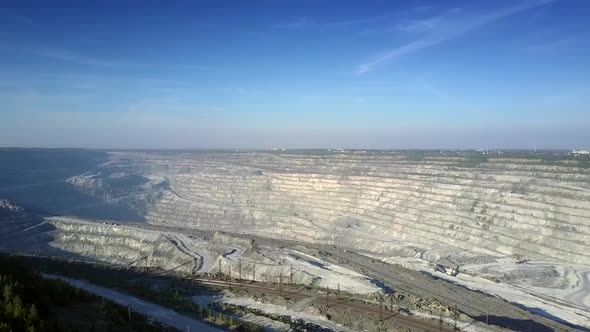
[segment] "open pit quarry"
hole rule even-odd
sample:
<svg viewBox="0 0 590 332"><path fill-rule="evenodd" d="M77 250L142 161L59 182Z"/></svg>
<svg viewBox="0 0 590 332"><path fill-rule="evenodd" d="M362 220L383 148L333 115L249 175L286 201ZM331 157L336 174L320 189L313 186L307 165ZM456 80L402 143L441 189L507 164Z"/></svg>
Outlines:
<svg viewBox="0 0 590 332"><path fill-rule="evenodd" d="M545 159L531 155L432 152L418 155L401 151L191 152L123 151L101 152L69 151L77 155L61 165L46 154L40 170L6 165L0 181L0 237L2 250L40 253L191 276L220 274L243 280L306 285L320 289L336 289L374 301L377 294L403 293L416 299L403 305L422 317L441 317L454 308L461 312L465 330L494 331L505 325L516 331L549 331L590 330L590 171L586 161L573 158ZM343 330L355 330L361 327L341 326Z"/></svg>

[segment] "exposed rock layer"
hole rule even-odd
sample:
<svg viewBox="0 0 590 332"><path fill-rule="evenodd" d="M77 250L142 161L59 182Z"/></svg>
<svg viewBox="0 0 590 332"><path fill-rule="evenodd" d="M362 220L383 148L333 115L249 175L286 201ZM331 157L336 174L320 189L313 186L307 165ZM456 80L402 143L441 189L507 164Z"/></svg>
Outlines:
<svg viewBox="0 0 590 332"><path fill-rule="evenodd" d="M65 218L54 218L50 221L56 228L51 246L58 249L84 257L89 257L97 260L119 265L142 267L150 267L176 271L180 273L190 273L199 266L199 257L183 248L181 244L162 233L138 228L118 225L91 223L85 223L75 220L69 220Z"/></svg>
<svg viewBox="0 0 590 332"><path fill-rule="evenodd" d="M447 248L448 252L474 252L503 255L518 254L527 257L556 259L573 263L590 264L590 254L586 251L590 243L590 170L566 163L547 165L537 160L499 158L476 164L466 162L463 158L427 158L414 162L403 156L309 155L277 154L240 154L192 155L170 160L157 156L143 156L144 172L165 169L170 188L147 211L148 222L187 227L221 229L289 239L335 243L382 253L398 254L402 244L407 248Z"/></svg>

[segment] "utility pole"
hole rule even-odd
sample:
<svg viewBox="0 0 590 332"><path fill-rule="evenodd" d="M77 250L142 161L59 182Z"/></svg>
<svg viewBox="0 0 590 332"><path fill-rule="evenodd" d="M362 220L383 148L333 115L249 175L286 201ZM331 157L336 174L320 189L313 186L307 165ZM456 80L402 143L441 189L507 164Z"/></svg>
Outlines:
<svg viewBox="0 0 590 332"><path fill-rule="evenodd" d="M383 320L383 297L381 296L379 296L379 321L380 325Z"/></svg>
<svg viewBox="0 0 590 332"><path fill-rule="evenodd" d="M337 297L340 298L340 283L338 283L337 286Z"/></svg>
<svg viewBox="0 0 590 332"><path fill-rule="evenodd" d="M330 306L329 305L329 288L330 287L326 286L326 307Z"/></svg>
<svg viewBox="0 0 590 332"><path fill-rule="evenodd" d="M241 281L242 279L242 261L240 257L239 262L239 276L238 280Z"/></svg>
<svg viewBox="0 0 590 332"><path fill-rule="evenodd" d="M391 295L389 296L390 300L390 309L393 313L393 296Z"/></svg>
<svg viewBox="0 0 590 332"><path fill-rule="evenodd" d="M231 264L228 264L228 274L229 276L228 281L228 285L231 289L231 275L232 277L231 270Z"/></svg>
<svg viewBox="0 0 590 332"><path fill-rule="evenodd" d="M290 265L290 278L289 282L292 286L293 284L293 267L294 266Z"/></svg>
<svg viewBox="0 0 590 332"><path fill-rule="evenodd" d="M283 271L281 267L280 271L279 280L279 295L282 296L282 283L283 285L282 279Z"/></svg>
<svg viewBox="0 0 590 332"><path fill-rule="evenodd" d="M218 263L218 278L221 279L222 270L221 269L221 258L219 258Z"/></svg>
<svg viewBox="0 0 590 332"><path fill-rule="evenodd" d="M382 295L379 295L379 320L377 324L377 327L378 331L385 331L387 330L384 323L383 318L383 301L384 299Z"/></svg>
<svg viewBox="0 0 590 332"><path fill-rule="evenodd" d="M128 310L129 324L129 331L132 331L132 324L131 313L130 306L128 306Z"/></svg>
<svg viewBox="0 0 590 332"><path fill-rule="evenodd" d="M255 279L256 266L254 263L253 268L252 280L253 282L257 281Z"/></svg>

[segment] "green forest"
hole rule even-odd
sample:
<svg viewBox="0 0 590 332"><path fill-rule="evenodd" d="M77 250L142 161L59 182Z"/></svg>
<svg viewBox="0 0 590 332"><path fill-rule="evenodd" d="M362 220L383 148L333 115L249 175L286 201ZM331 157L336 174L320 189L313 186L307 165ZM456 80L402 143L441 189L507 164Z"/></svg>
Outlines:
<svg viewBox="0 0 590 332"><path fill-rule="evenodd" d="M37 332L48 331L127 331L168 331L172 329L148 321L146 317L132 311L130 325L128 309L103 298L71 286L62 281L53 279L46 279L25 265L16 257L0 255L0 332L17 331Z"/></svg>

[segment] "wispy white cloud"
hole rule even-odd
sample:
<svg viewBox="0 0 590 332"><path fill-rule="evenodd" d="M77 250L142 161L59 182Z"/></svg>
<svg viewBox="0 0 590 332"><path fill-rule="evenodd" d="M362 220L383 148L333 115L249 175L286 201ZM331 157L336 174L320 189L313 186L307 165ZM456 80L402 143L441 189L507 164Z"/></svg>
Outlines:
<svg viewBox="0 0 590 332"><path fill-rule="evenodd" d="M395 27L395 30L401 32L406 32L421 33L431 31L439 27L443 24L445 19L447 19L447 15L440 15L432 18L416 20L409 20L398 23Z"/></svg>
<svg viewBox="0 0 590 332"><path fill-rule="evenodd" d="M430 39L416 40L404 45L394 49L380 56L369 62L359 65L357 72L358 76L364 74L373 70L380 64L384 62L389 61L422 49L432 46L444 41L444 39L438 39L434 38Z"/></svg>
<svg viewBox="0 0 590 332"><path fill-rule="evenodd" d="M314 21L308 18L304 17L298 17L291 20L284 22L276 24L274 27L280 29L298 29L314 24Z"/></svg>
<svg viewBox="0 0 590 332"><path fill-rule="evenodd" d="M25 51L30 52L38 56L54 60L75 64L102 67L119 67L142 66L148 66L151 64L128 59L108 59L85 55L71 50L60 48L38 48L36 49L27 47L22 49ZM184 70L205 72L216 71L214 67L197 64L183 64L174 63L163 66L177 70Z"/></svg>
<svg viewBox="0 0 590 332"><path fill-rule="evenodd" d="M69 50L64 49L52 48L45 48L34 51L36 54L43 57L50 58L56 60L80 64L104 67L111 67L131 65L136 63L131 61L109 60L86 56L77 53Z"/></svg>
<svg viewBox="0 0 590 332"><path fill-rule="evenodd" d="M95 57L87 56L71 50L63 48L44 45L34 45L25 43L11 42L0 42L0 50L16 54L31 55L64 62L72 63L105 67L112 67L120 65L128 65L134 62L107 59L103 59Z"/></svg>
<svg viewBox="0 0 590 332"><path fill-rule="evenodd" d="M455 20L461 21L470 19L464 17L456 16L462 13L463 9L458 7L454 7L436 16L424 19L415 19L405 20L399 23L395 26L395 30L399 32L420 33L425 33L437 30L452 29L456 25Z"/></svg>
<svg viewBox="0 0 590 332"><path fill-rule="evenodd" d="M381 16L368 17L364 18L348 19L336 21L319 21L305 17L300 17L287 21L274 25L275 28L290 30L288 29L295 30L313 27L315 28L330 29L342 28L361 25L371 23L377 21L386 17L386 14Z"/></svg>
<svg viewBox="0 0 590 332"><path fill-rule="evenodd" d="M411 32L420 31L424 36L403 45L390 50L376 57L372 60L359 65L357 69L357 74L362 75L374 70L377 66L404 56L442 43L459 37L467 33L515 14L544 5L554 0L530 0L505 8L495 10L484 14L472 15L464 14L464 10L460 9L451 9L440 15L426 20L418 21L414 21L402 26L398 26L398 30L413 31Z"/></svg>
<svg viewBox="0 0 590 332"><path fill-rule="evenodd" d="M407 17L420 13L422 16L425 9L416 10L415 8L411 8L411 9L401 12L396 16L400 21L392 24L389 22L383 26L375 27L370 27L359 31L358 35L372 35L389 34L398 32L409 33L423 33L439 26L445 20L449 20L448 16L459 14L461 10L460 8L452 8L443 13L433 17L418 19L408 19ZM428 7L430 10L432 7Z"/></svg>
<svg viewBox="0 0 590 332"><path fill-rule="evenodd" d="M343 27L360 25L374 22L379 20L383 18L382 16L377 16L375 17L363 18L357 19L353 19L340 21L328 22L323 23L324 26L329 27L337 28L338 27Z"/></svg>

